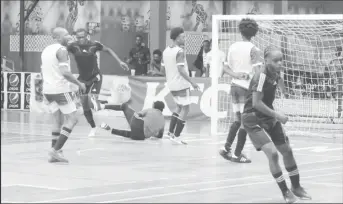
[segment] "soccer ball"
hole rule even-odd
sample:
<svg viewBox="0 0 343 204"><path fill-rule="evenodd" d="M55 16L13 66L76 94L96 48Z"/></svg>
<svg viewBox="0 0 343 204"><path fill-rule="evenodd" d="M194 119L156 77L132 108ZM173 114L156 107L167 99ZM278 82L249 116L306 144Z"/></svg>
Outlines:
<svg viewBox="0 0 343 204"><path fill-rule="evenodd" d="M113 85L111 92L111 96L107 100L109 104L117 105L125 103L129 101L131 97L131 86L130 88L129 84L123 83L118 83L114 82Z"/></svg>

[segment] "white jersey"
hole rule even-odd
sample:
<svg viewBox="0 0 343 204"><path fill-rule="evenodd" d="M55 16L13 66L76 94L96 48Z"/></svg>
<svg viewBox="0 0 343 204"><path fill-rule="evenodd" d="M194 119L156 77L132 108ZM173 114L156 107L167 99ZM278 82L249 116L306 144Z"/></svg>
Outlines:
<svg viewBox="0 0 343 204"><path fill-rule="evenodd" d="M253 69L251 58L251 51L252 49L255 45L250 42L244 41L239 41L241 42L236 42L231 45L229 49L228 56L227 58L229 67L231 68L233 72L241 72L252 75ZM250 84L250 80L244 80L234 79L233 78L232 83L242 87L246 89L248 89Z"/></svg>
<svg viewBox="0 0 343 204"><path fill-rule="evenodd" d="M59 62L57 58L57 51L61 48L66 48L60 44L53 44L48 46L42 51L41 58L42 63L41 68L43 80L43 93L48 94L55 94L71 92L70 82L65 79L65 78L62 74L59 67ZM70 69L70 59L68 62L69 66L69 71Z"/></svg>
<svg viewBox="0 0 343 204"><path fill-rule="evenodd" d="M171 47L168 46L164 51L163 54L163 61L165 68L166 77L167 85L170 91L176 91L185 89L190 88L191 84L183 77L181 75L178 69L176 59L178 52L182 50L182 48L177 46ZM184 70L187 74L188 72L188 67L187 62L185 59L184 66Z"/></svg>
<svg viewBox="0 0 343 204"><path fill-rule="evenodd" d="M206 65L211 65L212 51L211 49L210 51L206 53L207 52L203 51L203 64L206 68L208 66Z"/></svg>

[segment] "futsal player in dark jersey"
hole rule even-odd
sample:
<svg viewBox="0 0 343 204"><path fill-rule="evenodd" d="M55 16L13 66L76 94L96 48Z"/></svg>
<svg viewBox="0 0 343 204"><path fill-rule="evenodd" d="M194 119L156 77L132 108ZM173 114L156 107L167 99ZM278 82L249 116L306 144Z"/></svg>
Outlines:
<svg viewBox="0 0 343 204"><path fill-rule="evenodd" d="M111 130L111 133L117 135L133 139L134 140L144 140L148 138L154 139L163 137L165 121L163 114L162 115L165 105L162 101L158 101L154 102L152 108L145 109L139 112L135 112L132 108L129 107L128 102L121 105L100 104L98 101L92 100L94 107L95 111L105 110L123 111L126 119L129 124L131 130L124 130L112 128L107 124L102 122L101 127L106 130Z"/></svg>
<svg viewBox="0 0 343 204"><path fill-rule="evenodd" d="M97 61L98 58L96 54L99 51L103 51L108 53L116 59L120 64L122 68L128 70L127 64L122 61L113 50L100 43L101 42L93 41L87 39L88 32L84 29L78 29L76 32L77 41L69 43L68 47L68 51L73 54L76 62L79 74L78 80L86 84L86 92L81 97L81 102L86 120L92 128L88 136L94 136L96 132L96 127L91 109L90 94L95 94L95 98L100 92L102 81L102 77Z"/></svg>
<svg viewBox="0 0 343 204"><path fill-rule="evenodd" d="M265 65L262 69L255 73L250 84L249 89L246 96L246 100L242 117L244 127L257 151L263 151L269 160L269 166L271 174L275 179L282 192L284 198L287 203L293 203L297 201L296 196L305 199L310 199L310 196L300 184L300 178L297 166L288 138L285 133L281 124L285 124L288 120L288 117L282 113L275 111L273 107L277 86L280 81L280 75L282 67L282 54L279 49L271 47L267 47L264 53ZM292 186L291 190L288 189L286 182L283 176L279 161L278 151L281 153L285 168L288 171Z"/></svg>

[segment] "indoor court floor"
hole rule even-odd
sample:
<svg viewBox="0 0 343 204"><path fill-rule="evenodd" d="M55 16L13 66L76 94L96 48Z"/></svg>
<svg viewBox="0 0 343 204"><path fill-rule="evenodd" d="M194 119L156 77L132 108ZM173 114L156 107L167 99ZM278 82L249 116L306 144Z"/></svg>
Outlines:
<svg viewBox="0 0 343 204"><path fill-rule="evenodd" d="M188 122L182 137L187 141L189 145L176 145L165 139L158 141L149 140L145 141L134 141L113 135L100 129L96 137L88 138L90 128L81 115L79 123L74 130L64 148L64 154L70 161L69 165L53 164L47 162L51 142L50 134L49 115L40 115L27 112L11 111L1 111L1 202L23 202L27 203L60 202L77 202L81 203L94 202L104 203L109 202L145 203L150 202L182 202L203 203L207 202L242 203L284 203L283 199L277 185L270 174L267 161L263 153L255 151L248 138L244 151L252 160L252 164L238 164L227 161L219 156L218 151L223 146L226 136L209 136L209 121L201 122ZM335 139L293 136L290 140L298 163L302 184L313 197L312 201L298 201L308 203L343 203L342 191L343 171L342 138ZM126 120L120 116L116 117L96 114L95 120L99 123L104 120L111 126L127 128ZM288 184L290 184L286 170L284 174Z"/></svg>

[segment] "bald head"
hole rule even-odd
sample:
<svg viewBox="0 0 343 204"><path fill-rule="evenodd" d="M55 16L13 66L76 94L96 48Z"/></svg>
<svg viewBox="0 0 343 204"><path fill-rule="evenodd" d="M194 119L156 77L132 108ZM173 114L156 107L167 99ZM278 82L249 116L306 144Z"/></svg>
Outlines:
<svg viewBox="0 0 343 204"><path fill-rule="evenodd" d="M69 33L68 32L65 28L58 27L54 29L53 29L52 33L52 37L60 43L63 44L65 44L70 37Z"/></svg>

